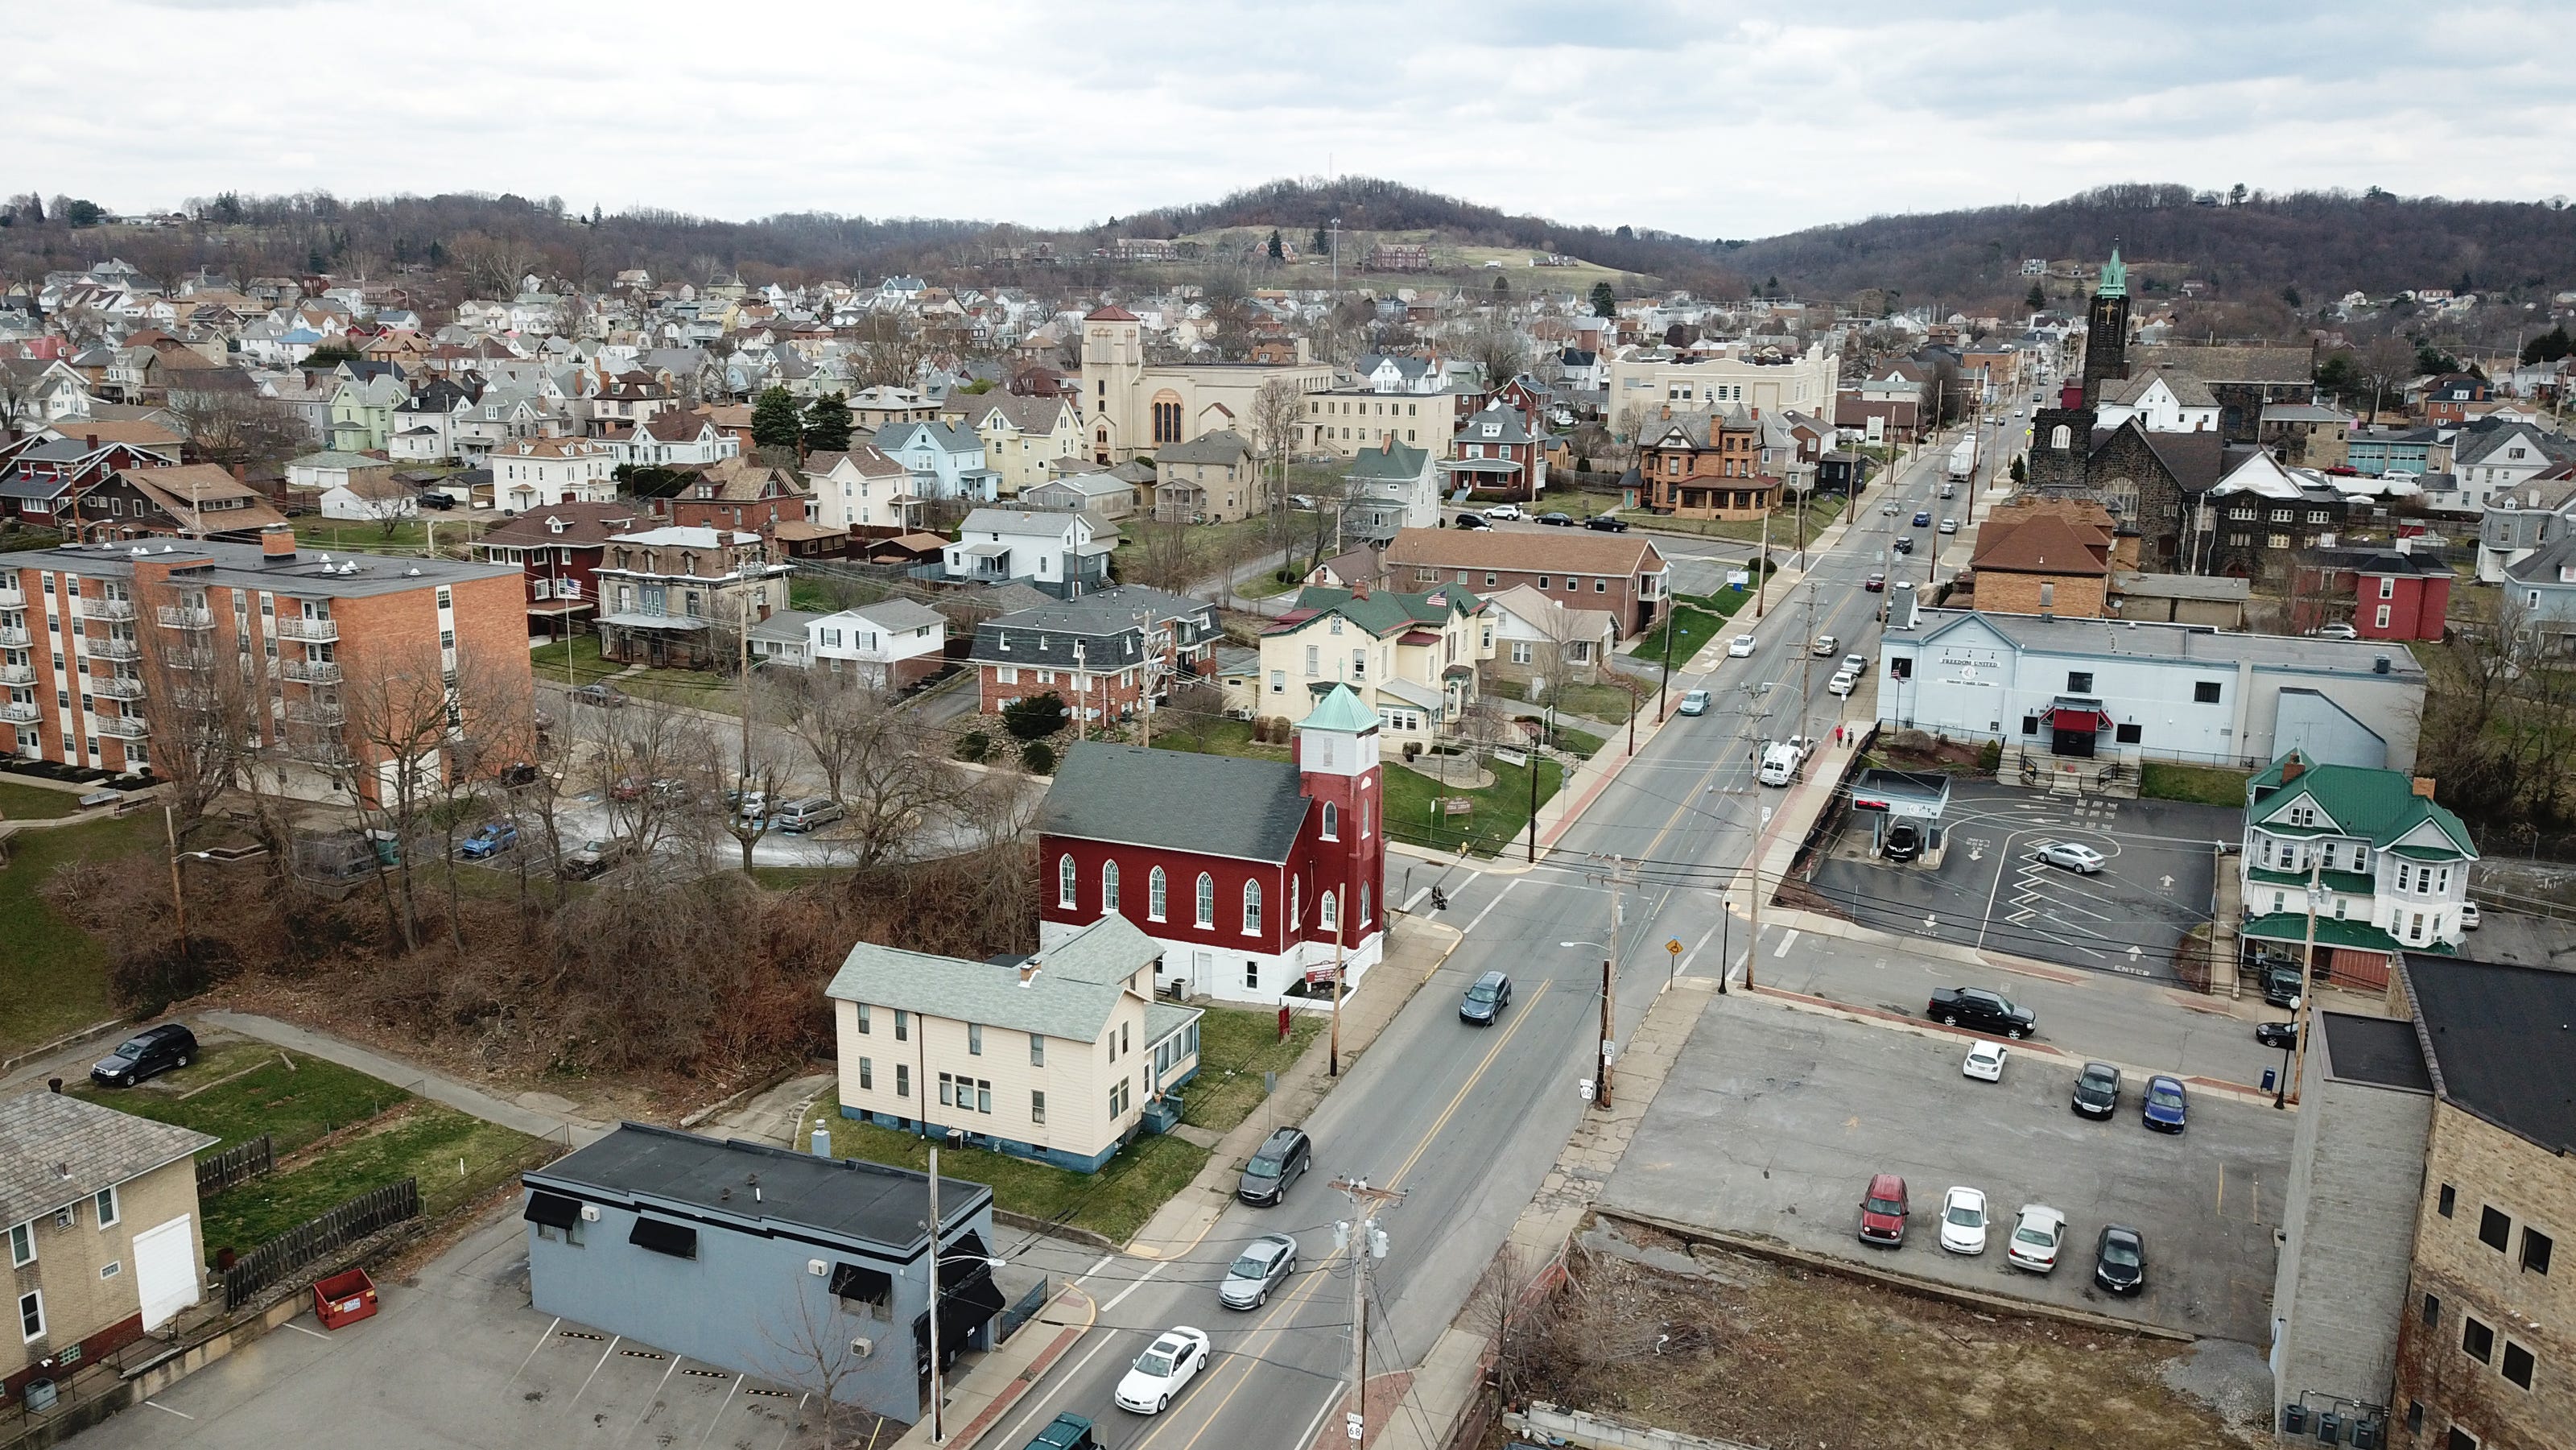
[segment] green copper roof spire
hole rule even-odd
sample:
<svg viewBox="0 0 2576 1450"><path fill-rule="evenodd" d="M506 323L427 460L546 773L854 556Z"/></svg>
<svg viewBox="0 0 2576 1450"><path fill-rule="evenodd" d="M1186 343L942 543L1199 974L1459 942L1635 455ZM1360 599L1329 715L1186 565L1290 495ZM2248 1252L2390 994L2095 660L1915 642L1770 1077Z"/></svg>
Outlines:
<svg viewBox="0 0 2576 1450"><path fill-rule="evenodd" d="M2116 241L2109 261L2101 273L2096 295L2106 297L2126 296L2126 273Z"/></svg>

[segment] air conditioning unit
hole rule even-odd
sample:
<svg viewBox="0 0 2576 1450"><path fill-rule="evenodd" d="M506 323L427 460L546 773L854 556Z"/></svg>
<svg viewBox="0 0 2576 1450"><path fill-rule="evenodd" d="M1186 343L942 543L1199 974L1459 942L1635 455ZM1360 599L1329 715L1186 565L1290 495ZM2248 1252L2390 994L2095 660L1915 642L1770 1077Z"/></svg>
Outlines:
<svg viewBox="0 0 2576 1450"><path fill-rule="evenodd" d="M815 1276L824 1276L828 1274L829 1268L827 1261L820 1259L811 1259L807 1262L806 1269L809 1274Z"/></svg>
<svg viewBox="0 0 2576 1450"><path fill-rule="evenodd" d="M601 1213L598 1205L588 1204L582 1204L580 1211L580 1218L586 1222L598 1222L601 1218Z"/></svg>
<svg viewBox="0 0 2576 1450"><path fill-rule="evenodd" d="M865 1360L873 1355L873 1341L865 1337L857 1337L850 1342L851 1351L855 1357Z"/></svg>

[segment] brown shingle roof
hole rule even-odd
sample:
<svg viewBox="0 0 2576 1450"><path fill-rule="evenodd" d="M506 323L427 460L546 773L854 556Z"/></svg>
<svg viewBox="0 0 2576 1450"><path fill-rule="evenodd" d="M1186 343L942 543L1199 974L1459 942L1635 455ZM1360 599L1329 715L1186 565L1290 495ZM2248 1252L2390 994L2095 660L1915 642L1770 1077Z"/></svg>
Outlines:
<svg viewBox="0 0 2576 1450"><path fill-rule="evenodd" d="M1999 537L1988 536L1995 523L1991 518L1983 530L1971 567L1978 571L2107 578L2110 571L2097 531L2080 527L2053 513L2040 513L2013 524Z"/></svg>
<svg viewBox="0 0 2576 1450"><path fill-rule="evenodd" d="M1664 561L1651 541L1622 535L1559 531L1456 531L1431 528L1410 528L1399 531L1384 553L1389 570L1401 567L1567 572L1610 575L1643 573L1662 568Z"/></svg>

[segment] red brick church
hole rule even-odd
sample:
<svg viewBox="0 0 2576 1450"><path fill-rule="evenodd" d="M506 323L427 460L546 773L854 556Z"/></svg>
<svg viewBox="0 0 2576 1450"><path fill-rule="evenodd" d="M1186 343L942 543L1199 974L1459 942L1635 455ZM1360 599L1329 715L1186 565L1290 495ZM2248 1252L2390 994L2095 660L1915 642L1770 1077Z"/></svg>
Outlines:
<svg viewBox="0 0 2576 1450"><path fill-rule="evenodd" d="M1386 903L1379 721L1349 688L1337 685L1295 727L1293 760L1282 762L1090 742L1073 746L1062 762L1040 816L1042 952L1107 913L1118 912L1163 948L1156 986L1178 979L1190 993L1269 1006L1300 981L1328 992L1337 956L1352 984L1382 957Z"/></svg>

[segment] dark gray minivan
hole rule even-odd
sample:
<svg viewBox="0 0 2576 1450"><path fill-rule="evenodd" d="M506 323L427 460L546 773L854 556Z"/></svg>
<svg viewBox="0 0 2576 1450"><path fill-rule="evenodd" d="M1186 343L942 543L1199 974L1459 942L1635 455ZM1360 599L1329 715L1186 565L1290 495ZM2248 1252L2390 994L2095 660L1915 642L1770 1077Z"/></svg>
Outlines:
<svg viewBox="0 0 2576 1450"><path fill-rule="evenodd" d="M1240 1200L1260 1207L1280 1204L1289 1185L1311 1168L1311 1141L1301 1129L1281 1126L1267 1138L1246 1165L1237 1190Z"/></svg>

